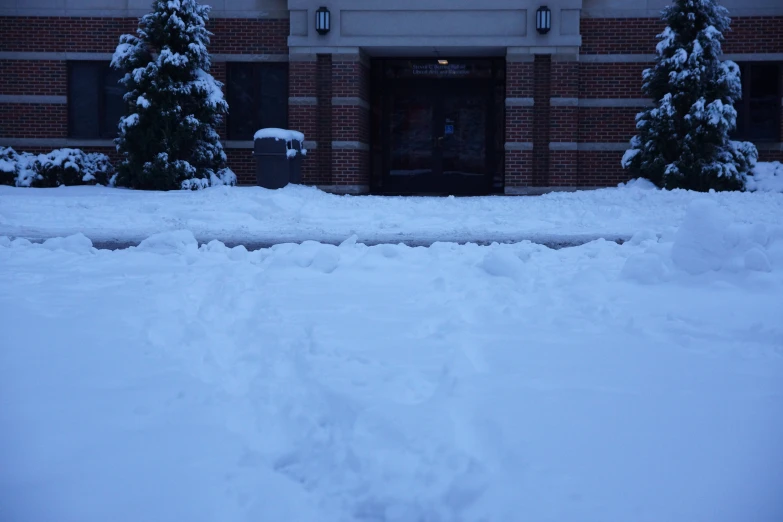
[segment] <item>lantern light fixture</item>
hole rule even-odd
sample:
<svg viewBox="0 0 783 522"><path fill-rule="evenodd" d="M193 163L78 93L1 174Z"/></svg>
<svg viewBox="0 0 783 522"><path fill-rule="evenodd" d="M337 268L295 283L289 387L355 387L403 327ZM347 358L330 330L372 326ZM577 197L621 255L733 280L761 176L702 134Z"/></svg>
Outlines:
<svg viewBox="0 0 783 522"><path fill-rule="evenodd" d="M546 6L540 6L536 12L536 30L541 34L545 34L549 32L551 28L551 10Z"/></svg>
<svg viewBox="0 0 783 522"><path fill-rule="evenodd" d="M320 6L315 12L315 28L317 32L321 35L326 35L330 30L330 12L328 8L324 6Z"/></svg>

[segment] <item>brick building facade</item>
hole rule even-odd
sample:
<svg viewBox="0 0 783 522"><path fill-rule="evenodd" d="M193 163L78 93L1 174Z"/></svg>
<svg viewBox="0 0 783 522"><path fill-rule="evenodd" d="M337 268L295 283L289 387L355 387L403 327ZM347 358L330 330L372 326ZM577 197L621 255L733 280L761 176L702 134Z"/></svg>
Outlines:
<svg viewBox="0 0 783 522"><path fill-rule="evenodd" d="M215 0L211 23L214 77L224 83L231 113L220 129L230 164L242 183L254 183L251 130L265 126L286 127L305 132L309 152L304 167L304 182L342 193L535 193L562 188L608 186L627 179L619 161L635 131L634 115L650 103L641 93L641 73L653 62L656 37L663 27L657 14L666 1L631 0L619 4L608 0L562 0L547 2L553 27L544 35L535 30L535 12L543 3L520 0L400 0L392 4L375 0L258 0L254 2ZM112 140L121 93L108 63L121 34L133 32L148 0L40 0L32 8L27 0L0 1L0 144L37 153L67 146L115 155ZM724 55L742 66L744 98L738 106L738 137L756 142L762 160L783 160L783 6L776 0L725 1L734 22L724 45ZM315 10L323 4L331 11L331 28L325 36L314 31Z"/></svg>

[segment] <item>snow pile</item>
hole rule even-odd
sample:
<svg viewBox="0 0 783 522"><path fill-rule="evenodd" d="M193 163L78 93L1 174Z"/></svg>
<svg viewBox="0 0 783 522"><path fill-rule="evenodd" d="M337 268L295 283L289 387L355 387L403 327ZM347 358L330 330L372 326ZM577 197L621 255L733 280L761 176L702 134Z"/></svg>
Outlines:
<svg viewBox="0 0 783 522"><path fill-rule="evenodd" d="M198 243L191 231L185 230L174 231L156 234L142 241L137 248L141 251L157 253L158 254L179 254L192 253L198 251Z"/></svg>
<svg viewBox="0 0 783 522"><path fill-rule="evenodd" d="M783 163L777 162L760 162L756 164L752 175L747 178L746 189L749 191L772 192L783 193Z"/></svg>
<svg viewBox="0 0 783 522"><path fill-rule="evenodd" d="M646 283L655 283L672 278L677 271L693 275L699 275L711 272L769 272L783 268L783 227L758 224L739 223L724 209L711 199L699 199L689 205L684 221L671 240L662 239L660 243L655 235L647 232L634 237L630 243L646 246L645 252L629 257L622 271L623 277Z"/></svg>
<svg viewBox="0 0 783 522"><path fill-rule="evenodd" d="M82 234L76 234L65 238L60 237L47 239L42 245L43 248L54 251L60 250L75 253L83 253L88 252L93 253L97 251L94 248L91 240Z"/></svg>
<svg viewBox="0 0 783 522"><path fill-rule="evenodd" d="M108 185L113 172L113 168L107 156L101 153L86 153L79 149L64 148L55 150L50 153L37 155L24 152L20 154L13 149L0 147L0 184L13 185L19 187L53 187L89 184L97 184Z"/></svg>
<svg viewBox="0 0 783 522"><path fill-rule="evenodd" d="M218 187L195 192L183 191L160 192L130 191L101 187L68 187L57 189L22 190L10 187L0 187L0 235L42 238L83 233L96 243L110 241L138 242L155 233L187 228L203 243L216 239L229 243L261 246L275 243L311 240L338 243L356 233L359 242L413 243L424 244L435 241L516 242L527 240L552 244L568 244L602 237L608 240L618 238L627 239L640 230L650 230L658 234L669 234L679 227L691 202L704 196L714 200L737 220L772 225L780 223L783 193L722 192L707 195L685 190L649 190L649 182L637 180L620 187L569 193L554 193L532 198L500 196L466 198L349 196L332 195L311 187L291 185L275 191L256 187Z"/></svg>

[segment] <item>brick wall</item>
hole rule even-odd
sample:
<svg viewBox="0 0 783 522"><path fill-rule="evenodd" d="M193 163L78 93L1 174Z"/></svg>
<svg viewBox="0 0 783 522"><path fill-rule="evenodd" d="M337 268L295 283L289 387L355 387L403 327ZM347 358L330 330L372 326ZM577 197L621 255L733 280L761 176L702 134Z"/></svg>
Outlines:
<svg viewBox="0 0 783 522"><path fill-rule="evenodd" d="M656 35L660 33L665 26L658 18L583 18L579 21L582 40L581 54L654 54L657 42Z"/></svg>
<svg viewBox="0 0 783 522"><path fill-rule="evenodd" d="M139 21L135 18L50 17L0 17L0 51L45 52L114 52L121 34L135 34ZM210 52L218 54L288 54L287 39L289 32L289 19L214 19L209 21L207 26L214 34L211 40Z"/></svg>
<svg viewBox="0 0 783 522"><path fill-rule="evenodd" d="M533 116L533 143L532 166L532 186L548 186L549 166L550 121L551 71L552 67L550 55L536 55L534 63L533 95L534 99Z"/></svg>
<svg viewBox="0 0 783 522"><path fill-rule="evenodd" d="M642 85L642 74L644 70L650 67L652 63L589 63L581 62L579 66L579 98L643 98Z"/></svg>
<svg viewBox="0 0 783 522"><path fill-rule="evenodd" d="M657 18L583 18L580 22L582 41L581 54L654 54L657 42L656 35L663 31L665 24ZM783 15L773 17L733 17L730 29L725 35L723 49L724 53L783 53Z"/></svg>
<svg viewBox="0 0 783 522"><path fill-rule="evenodd" d="M367 185L369 182L369 155L368 151L360 150L354 150L334 149L332 152L332 184L337 185Z"/></svg>
<svg viewBox="0 0 783 522"><path fill-rule="evenodd" d="M333 141L350 142L366 148L369 144L369 126L370 116L367 107L369 103L369 68L363 63L350 56L344 58L337 55L332 57L331 77L332 97L357 99L363 105L344 105L332 104L331 111L332 125L331 125ZM332 149L332 185L355 185L368 186L370 181L369 162L369 151L362 149Z"/></svg>
<svg viewBox="0 0 783 522"><path fill-rule="evenodd" d="M505 109L505 142L512 143L533 143L534 115L534 108L530 106L508 105ZM508 61L506 65L506 79L505 94L506 98L533 98L534 94L533 86L534 70L534 65L533 61L519 62ZM532 186L532 177L533 153L529 150L512 150L505 150L504 158L505 186L510 187Z"/></svg>
<svg viewBox="0 0 783 522"><path fill-rule="evenodd" d="M288 54L287 40L289 33L289 19L226 19L211 19L206 27L215 34L211 39L210 53L218 54Z"/></svg>
<svg viewBox="0 0 783 522"><path fill-rule="evenodd" d="M576 186L612 186L628 180L629 176L627 172L621 168L620 164L624 151L578 151L579 173Z"/></svg>
<svg viewBox="0 0 783 522"><path fill-rule="evenodd" d="M726 40L723 46L724 53L779 53L783 52L783 16L775 17L738 17L732 19L731 29L726 35Z"/></svg>
<svg viewBox="0 0 783 522"><path fill-rule="evenodd" d="M255 170L256 163L252 149L226 149L227 160L229 168L234 172L238 179L238 184L251 185L256 185Z"/></svg>
<svg viewBox="0 0 783 522"><path fill-rule="evenodd" d="M313 157L309 157L305 163L310 163L307 169L309 177L305 178L307 182L326 185L331 184L333 167L332 152L333 133L332 128L332 105L333 89L332 66L332 56L328 54L319 54L317 58L316 66L317 70L316 88L318 102L317 111L316 133L313 139L318 142L318 147Z"/></svg>
<svg viewBox="0 0 783 522"><path fill-rule="evenodd" d="M581 20L583 44L580 52L584 55L607 54L655 54L656 35L663 30L664 24L656 18L624 19L605 19L587 18ZM641 73L653 64L649 62L594 63L584 60L579 67L579 99L614 98L643 98ZM643 107L579 107L579 143L626 143L636 133L635 116ZM783 53L783 17L737 17L732 20L731 29L725 36L723 50L727 53ZM579 150L578 155L578 185L612 185L627 178L627 173L619 166L623 151L597 151ZM783 153L775 151L760 151L760 160L767 161L778 159ZM781 134L783 137L783 108L781 108ZM553 131L553 135L557 137L559 131Z"/></svg>
<svg viewBox="0 0 783 522"><path fill-rule="evenodd" d="M67 62L63 61L44 60L40 61L24 60L0 60L0 94L11 95L54 95L65 96L67 92Z"/></svg>
<svg viewBox="0 0 783 522"><path fill-rule="evenodd" d="M0 17L0 51L45 52L113 52L118 43L119 36L126 33L134 33L139 21L134 18L97 18L75 17Z"/></svg>
<svg viewBox="0 0 783 522"><path fill-rule="evenodd" d="M640 107L579 107L579 129L578 133L580 142L604 142L608 143L627 142L636 134L635 115L644 109Z"/></svg>
<svg viewBox="0 0 783 522"><path fill-rule="evenodd" d="M8 137L19 138L61 138L67 135L67 112L66 105L23 103L19 104L9 103L1 103L0 108L0 138Z"/></svg>
<svg viewBox="0 0 783 522"><path fill-rule="evenodd" d="M303 180L307 183L320 183L318 165L319 157L324 153L323 149L324 145L319 138L318 125L318 106L310 104L295 104L289 103L288 110L288 124L290 128L298 130L304 133L307 140L317 142L317 150L309 150L307 157L303 163L302 168ZM307 61L293 61L289 63L289 96L297 98L308 98L313 99L318 96L317 83L319 76L318 68L315 60Z"/></svg>

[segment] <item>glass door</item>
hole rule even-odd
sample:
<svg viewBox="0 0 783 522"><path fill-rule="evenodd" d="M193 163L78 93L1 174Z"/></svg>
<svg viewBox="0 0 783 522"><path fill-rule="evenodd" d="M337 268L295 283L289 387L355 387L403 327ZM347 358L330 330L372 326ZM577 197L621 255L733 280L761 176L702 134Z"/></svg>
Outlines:
<svg viewBox="0 0 783 522"><path fill-rule="evenodd" d="M490 117L490 95L479 85L447 90L437 97L437 114L436 127L440 131L436 136L437 173L441 178L441 184L448 191L455 194L474 193L481 193L489 189L487 154L488 121Z"/></svg>
<svg viewBox="0 0 783 522"><path fill-rule="evenodd" d="M390 117L390 160L389 175L404 182L409 182L413 179L433 175L435 168L433 154L434 119L435 113L432 96L429 90L421 89L400 89L390 99L391 105L389 113Z"/></svg>
<svg viewBox="0 0 783 522"><path fill-rule="evenodd" d="M494 126L491 83L480 79L406 79L388 83L381 116L383 150L383 192L393 194L429 194L450 195L485 194L491 191L493 175L489 150L495 144L490 140Z"/></svg>

